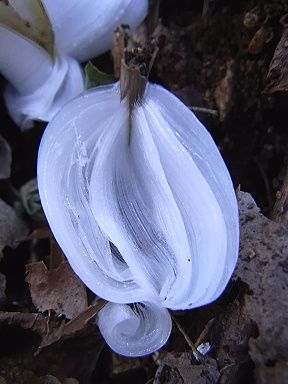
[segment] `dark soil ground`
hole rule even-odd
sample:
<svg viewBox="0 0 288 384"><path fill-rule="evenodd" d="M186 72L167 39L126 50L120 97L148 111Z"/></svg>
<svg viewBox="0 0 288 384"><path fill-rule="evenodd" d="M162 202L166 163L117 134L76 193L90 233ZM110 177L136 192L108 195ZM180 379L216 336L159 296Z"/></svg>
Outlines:
<svg viewBox="0 0 288 384"><path fill-rule="evenodd" d="M37 383L175 383L288 383L288 345L287 324L288 252L287 221L283 211L280 219L273 209L277 193L281 188L285 177L288 160L287 152L288 138L288 2L279 0L207 0L203 6L203 0L162 0L159 12L161 23L159 39L159 52L150 76L151 80L165 86L191 107L215 139L229 169L235 186L251 194L264 214L282 222L274 223L260 214L250 195L238 193L241 218L241 242L239 263L234 277L223 296L216 303L193 311L174 313L176 320L194 343L210 342L211 350L203 363L197 363L182 334L176 326L166 348L153 356L140 359L127 359L114 355L104 343L85 309L84 316L70 329L63 332L66 318L46 309L40 298L62 276L62 262L55 275L50 275L41 291L35 280L38 272L43 282L46 271L42 264L40 272L25 266L37 261L47 262L49 252L57 259L57 249L49 251L49 239L39 229L40 225L34 211L26 212L25 221L34 235L15 248L5 247L0 262L0 271L6 281L5 295L0 301L0 384ZM32 130L21 132L11 121L2 102L1 106L0 133L10 144L13 157L11 179L0 181L0 198L19 211L21 207L19 189L36 176L37 150L45 125L38 122ZM103 71L111 74L113 68L111 54L106 54L92 62ZM83 299L83 288L78 280L69 275L69 284L82 299L83 308L87 308L87 299ZM71 273L65 270L65 278ZM287 208L283 202L282 211ZM63 291L58 294L63 298Z"/></svg>

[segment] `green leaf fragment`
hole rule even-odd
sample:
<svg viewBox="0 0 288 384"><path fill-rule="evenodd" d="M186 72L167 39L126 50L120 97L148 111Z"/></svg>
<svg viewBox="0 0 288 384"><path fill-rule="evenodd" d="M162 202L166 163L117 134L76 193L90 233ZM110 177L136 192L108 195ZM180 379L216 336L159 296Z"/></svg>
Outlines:
<svg viewBox="0 0 288 384"><path fill-rule="evenodd" d="M21 197L24 208L28 215L32 217L32 219L38 222L42 222L45 221L45 216L42 207L39 194L38 187L36 179L32 179L22 186L20 190Z"/></svg>
<svg viewBox="0 0 288 384"><path fill-rule="evenodd" d="M99 86L113 83L116 81L113 75L109 74L107 74L101 71L89 61L86 65L85 68L85 88L88 89Z"/></svg>
<svg viewBox="0 0 288 384"><path fill-rule="evenodd" d="M16 213L13 208L0 199L0 252L7 246L12 247L16 247L21 240L24 240L29 230L26 224Z"/></svg>

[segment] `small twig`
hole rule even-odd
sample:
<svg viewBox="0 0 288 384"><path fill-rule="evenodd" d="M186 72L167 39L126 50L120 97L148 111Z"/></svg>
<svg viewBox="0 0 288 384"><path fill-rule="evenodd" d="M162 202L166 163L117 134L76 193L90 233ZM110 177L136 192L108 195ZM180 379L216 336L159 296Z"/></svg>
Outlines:
<svg viewBox="0 0 288 384"><path fill-rule="evenodd" d="M271 219L279 222L281 219L285 218L287 223L287 219L286 217L288 210L288 165L286 168L284 179L281 187L279 191L277 191L276 196L276 200L272 209L271 218Z"/></svg>
<svg viewBox="0 0 288 384"><path fill-rule="evenodd" d="M134 107L142 98L144 94L147 82L147 78L141 74L139 66L132 64L126 63L123 58L121 64L120 86L121 96L122 101L125 97L127 100L129 113L128 142L128 147L131 141L132 125L132 115Z"/></svg>
<svg viewBox="0 0 288 384"><path fill-rule="evenodd" d="M203 113L210 114L216 117L218 116L218 111L213 109L206 108L202 107L192 106L188 108L190 109L194 112L199 112Z"/></svg>
<svg viewBox="0 0 288 384"><path fill-rule="evenodd" d="M203 330L199 336L195 344L198 348L198 346L206 341L208 341L207 340L215 321L215 318L213 318L208 321Z"/></svg>
<svg viewBox="0 0 288 384"><path fill-rule="evenodd" d="M183 336L187 343L191 349L193 354L197 361L198 361L202 362L204 359L203 355L198 351L195 345L191 340L185 331L182 327L178 322L172 313L170 313L172 319L175 324L180 332Z"/></svg>
<svg viewBox="0 0 288 384"><path fill-rule="evenodd" d="M210 14L211 14L211 4L216 0L205 0L203 1L202 16L204 17Z"/></svg>
<svg viewBox="0 0 288 384"><path fill-rule="evenodd" d="M120 78L121 67L121 63L124 56L124 52L129 32L127 28L120 26L115 30L114 35L114 42L113 47L111 52L113 57L114 69L114 75L116 79Z"/></svg>
<svg viewBox="0 0 288 384"><path fill-rule="evenodd" d="M158 24L159 18L159 13L160 1L162 0L150 0L149 3L149 10L147 18L147 22L148 35L152 35Z"/></svg>
<svg viewBox="0 0 288 384"><path fill-rule="evenodd" d="M258 160L258 159L254 157L253 160L258 168L262 177L264 184L266 192L268 203L270 209L272 205L272 199L270 186L268 178L264 169L262 165Z"/></svg>
<svg viewBox="0 0 288 384"><path fill-rule="evenodd" d="M137 42L133 41L133 39L128 38L127 44L127 48L125 48L123 57L121 61L120 82L120 89L121 101L126 98L129 112L129 119L128 146L130 145L132 128L132 116L134 107L140 103L143 98L149 74L156 57L158 50L157 46L152 42L143 47Z"/></svg>
<svg viewBox="0 0 288 384"><path fill-rule="evenodd" d="M48 310L48 316L46 322L46 336L49 335L50 331L50 322L51 314L51 310Z"/></svg>
<svg viewBox="0 0 288 384"><path fill-rule="evenodd" d="M155 378L156 377L154 377L150 378L148 381L147 380L145 384L149 384L153 382Z"/></svg>

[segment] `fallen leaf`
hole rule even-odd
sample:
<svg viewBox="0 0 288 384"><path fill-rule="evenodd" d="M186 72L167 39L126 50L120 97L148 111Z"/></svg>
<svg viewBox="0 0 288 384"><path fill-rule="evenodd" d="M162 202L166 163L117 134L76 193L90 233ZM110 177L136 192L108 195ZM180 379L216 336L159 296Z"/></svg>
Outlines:
<svg viewBox="0 0 288 384"><path fill-rule="evenodd" d="M249 341L251 337L257 336L257 328L251 319L249 314L245 313L243 310L243 305L240 300L235 299L234 302L229 304L225 309L221 311L213 326L209 341L214 349L217 345L216 354L216 358L220 369L234 365L233 372L237 369L237 371L248 362L252 362L248 352L249 350ZM229 377L230 375L230 368L229 370Z"/></svg>
<svg viewBox="0 0 288 384"><path fill-rule="evenodd" d="M288 303L287 299L288 285L288 246L287 227L278 223L271 221L261 214L251 195L240 191L239 198L241 233L241 239L240 258L236 272L236 276L248 286L242 311L243 316L250 319L257 327L257 334L249 340L249 353L255 365L257 383L263 384L288 382L287 360L288 356ZM252 249L255 257L250 257Z"/></svg>
<svg viewBox="0 0 288 384"><path fill-rule="evenodd" d="M115 79L113 75L107 74L101 71L95 66L90 62L88 62L85 67L85 88L88 89L102 85L106 85L115 82Z"/></svg>
<svg viewBox="0 0 288 384"><path fill-rule="evenodd" d="M0 273L0 307L2 303L5 299L6 280L6 279L4 275Z"/></svg>
<svg viewBox="0 0 288 384"><path fill-rule="evenodd" d="M33 313L11 312L0 312L0 326L10 325L30 330L42 336L46 334L48 325L47 319L44 315L37 313ZM49 328L52 329L59 326L59 322L56 323L53 319L50 322Z"/></svg>
<svg viewBox="0 0 288 384"><path fill-rule="evenodd" d="M34 230L27 236L27 240L36 240L47 239L53 237L53 235L49 227L47 226L48 227L44 227L38 228Z"/></svg>
<svg viewBox="0 0 288 384"><path fill-rule="evenodd" d="M40 378L37 384L61 384L61 383L55 376L49 375L44 376L40 377Z"/></svg>
<svg viewBox="0 0 288 384"><path fill-rule="evenodd" d="M87 308L87 296L85 287L81 281L75 274L68 263L66 262L61 263L57 268L48 270L45 264L41 261L36 263L28 264L26 268L28 275L25 280L29 283L32 300L37 309L41 312L48 310L53 310L58 314L64 314L69 319L74 318Z"/></svg>
<svg viewBox="0 0 288 384"><path fill-rule="evenodd" d="M242 382L239 379L239 373L243 364L242 365L238 364L231 364L226 366L220 371L221 375L221 376L219 384L225 384L238 383Z"/></svg>
<svg viewBox="0 0 288 384"><path fill-rule="evenodd" d="M74 336L83 330L91 319L101 310L106 303L105 301L101 300L98 304L94 306L90 306L80 314L76 317L67 323L62 322L61 326L45 336L42 341L38 348L37 355L44 348L51 345L63 338L65 339L70 338Z"/></svg>
<svg viewBox="0 0 288 384"><path fill-rule="evenodd" d="M268 73L267 78L267 85L265 89L266 92L271 94L275 92L288 92L288 28L286 27L283 32L282 36L275 50L272 60L270 64Z"/></svg>
<svg viewBox="0 0 288 384"><path fill-rule="evenodd" d="M220 376L218 369L216 360L206 356L201 364L194 365L195 360L192 352L177 353L175 352L168 352L165 356L161 358L159 367L157 370L156 375L154 380L154 384L174 384L178 383L189 384L191 383L198 384L217 383Z"/></svg>
<svg viewBox="0 0 288 384"><path fill-rule="evenodd" d="M79 384L78 380L77 380L73 378L67 378L63 380L58 380L55 376L51 375L46 375L41 377L36 381L36 383L34 384Z"/></svg>
<svg viewBox="0 0 288 384"><path fill-rule="evenodd" d="M90 383L93 373L104 343L102 338L95 324L88 324L82 332L67 338L67 340L57 343L45 349L42 353L35 356L35 350L39 341L39 336L43 339L49 334L53 334L56 329L62 328L64 321L53 315L49 316L39 313L0 312L0 323L1 337L5 331L11 336L11 343L18 347L15 349L8 348L14 353L3 354L6 348L6 342L3 346L3 338L2 340L0 358L0 375L7 380L7 384L21 384L25 383L34 384L39 384L39 376L51 375L58 379L62 384L76 384L77 380L81 383ZM21 338L21 343L17 342L18 335L30 335L24 339L25 346ZM16 329L16 337L13 335ZM23 333L19 328L24 329Z"/></svg>
<svg viewBox="0 0 288 384"><path fill-rule="evenodd" d="M274 38L273 29L264 25L257 30L250 42L248 48L248 52L253 55L257 55L261 53L266 45Z"/></svg>
<svg viewBox="0 0 288 384"><path fill-rule="evenodd" d="M24 208L27 213L35 222L40 223L44 223L46 220L45 215L43 211L40 198L38 189L37 180L35 179L31 179L20 188L20 193L23 205Z"/></svg>
<svg viewBox="0 0 288 384"><path fill-rule="evenodd" d="M10 147L6 140L1 136L0 137L0 179L6 179L10 177L11 171L12 156Z"/></svg>
<svg viewBox="0 0 288 384"><path fill-rule="evenodd" d="M233 60L227 62L226 74L225 74L224 78L220 81L215 90L214 95L215 101L218 108L219 112L220 121L224 121L232 105L232 96L234 76L234 72L233 68L234 64Z"/></svg>
<svg viewBox="0 0 288 384"><path fill-rule="evenodd" d="M78 380L77 380L73 378L67 378L63 380L62 383L63 384L79 384Z"/></svg>
<svg viewBox="0 0 288 384"><path fill-rule="evenodd" d="M18 217L13 208L0 199L0 253L5 246L16 247L22 239L24 240L28 232L28 228L26 224L23 220Z"/></svg>

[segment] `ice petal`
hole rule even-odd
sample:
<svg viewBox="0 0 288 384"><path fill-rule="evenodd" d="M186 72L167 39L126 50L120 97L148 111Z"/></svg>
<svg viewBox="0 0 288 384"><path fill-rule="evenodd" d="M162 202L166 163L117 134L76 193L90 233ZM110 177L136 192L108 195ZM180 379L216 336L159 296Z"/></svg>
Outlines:
<svg viewBox="0 0 288 384"><path fill-rule="evenodd" d="M187 151L201 174L205 179L215 198L220 209L225 225L225 229L227 232L227 247L222 256L224 264L222 277L216 290L211 300L217 298L222 292L230 278L235 267L238 255L239 237L239 230L238 207L230 175L217 147L208 131L206 129L191 111L178 99L172 94L159 85L150 85L148 89L146 98L152 107L151 115L159 114L164 120L166 127L170 127L170 132L174 132L174 134L182 145L182 151ZM165 137L164 132L168 134L168 130L163 129L162 139ZM184 181L183 176L180 180Z"/></svg>
<svg viewBox="0 0 288 384"><path fill-rule="evenodd" d="M147 299L151 297L143 288L138 285L126 264L119 255L115 246L100 229L92 213L90 205L90 181L93 170L95 158L98 154L99 146L99 139L104 132L108 134L112 122L116 119L121 120L123 113L119 99L118 89L112 85L89 92L74 100L64 107L54 120L50 123L45 132L40 147L38 161L38 181L40 195L44 210L52 230L57 240L67 257L72 267L89 288L103 298L121 303L125 303ZM116 112L120 106L120 112Z"/></svg>
<svg viewBox="0 0 288 384"><path fill-rule="evenodd" d="M43 79L43 83L35 90L28 94L23 94L9 84L4 93L5 100L9 113L15 122L24 129L32 127L32 120L50 121L61 108L69 101L80 94L84 89L84 79L83 72L79 64L72 58L60 56L56 58L50 73Z"/></svg>
<svg viewBox="0 0 288 384"><path fill-rule="evenodd" d="M0 71L3 75L21 94L26 95L38 89L49 76L53 67L53 63L52 59L47 52L31 40L28 39L19 34L0 25L0 50L2 53L0 57Z"/></svg>
<svg viewBox="0 0 288 384"><path fill-rule="evenodd" d="M75 0L62 0L60 4L54 0L44 0L45 6L52 22L54 31L56 36L56 42L60 51L64 53L72 56L78 60L83 61L87 60L100 54L112 47L114 29L122 24L127 24L134 28L141 23L147 14L148 4L148 0L111 0L107 1Z"/></svg>
<svg viewBox="0 0 288 384"><path fill-rule="evenodd" d="M191 270L188 259L189 248L185 229L182 218L164 174L157 149L154 143L142 107L137 107L137 118L133 122L131 142L129 143L128 111L124 109L125 117L114 119L109 128L109 132L105 132L99 142L97 156L94 163L90 186L90 199L92 212L101 229L117 247L131 271L134 277L147 292L153 292L164 301L169 292L173 289L177 290L176 283L178 274L182 276L183 281L190 279ZM183 282L178 281L179 289Z"/></svg>

